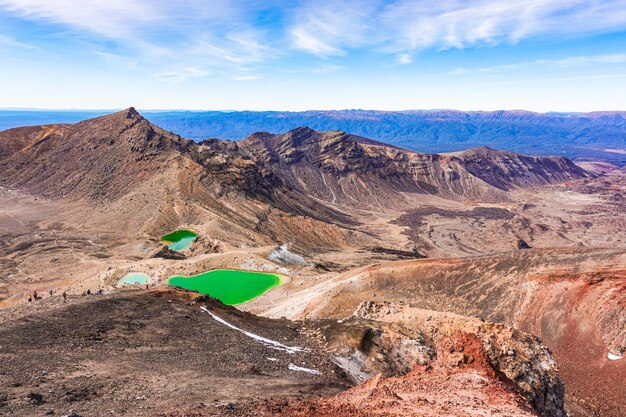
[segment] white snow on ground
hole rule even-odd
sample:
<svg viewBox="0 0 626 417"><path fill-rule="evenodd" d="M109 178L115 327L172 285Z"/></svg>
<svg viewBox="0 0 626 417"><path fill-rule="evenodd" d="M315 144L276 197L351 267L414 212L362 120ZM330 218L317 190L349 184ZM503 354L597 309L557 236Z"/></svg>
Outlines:
<svg viewBox="0 0 626 417"><path fill-rule="evenodd" d="M261 271L278 273L283 275L290 276L297 276L298 274L283 266L278 267L273 264L261 263L257 263L254 259L250 258L246 258L240 265L240 269L244 270L253 271Z"/></svg>
<svg viewBox="0 0 626 417"><path fill-rule="evenodd" d="M317 375L321 375L321 372L317 370L303 367L297 366L291 363L290 363L288 367L289 370L296 371L304 372Z"/></svg>
<svg viewBox="0 0 626 417"><path fill-rule="evenodd" d="M292 354L299 352L310 352L310 349L299 347L293 347L287 346L276 341L271 340L239 328L231 324L214 314L205 307L200 307L202 311L206 312L212 316L215 320L233 329L241 332L247 336L264 345L270 348L286 352Z"/></svg>
<svg viewBox="0 0 626 417"><path fill-rule="evenodd" d="M613 353L609 352L607 356L609 360L613 360L613 361L622 359L623 358L622 356L614 355Z"/></svg>
<svg viewBox="0 0 626 417"><path fill-rule="evenodd" d="M268 259L276 262L293 264L305 266L309 264L308 263L303 256L294 253L289 250L289 244L282 244L271 252L268 257Z"/></svg>

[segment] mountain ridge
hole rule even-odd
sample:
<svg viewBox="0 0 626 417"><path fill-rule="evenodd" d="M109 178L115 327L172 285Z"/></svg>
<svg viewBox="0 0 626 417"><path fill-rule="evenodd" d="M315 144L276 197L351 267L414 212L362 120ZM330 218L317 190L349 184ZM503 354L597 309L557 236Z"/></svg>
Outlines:
<svg viewBox="0 0 626 417"><path fill-rule="evenodd" d="M419 151L432 153L451 152L483 145L534 155L560 155L579 160L596 160L612 162L621 166L626 165L626 156L604 151L610 147L626 149L626 112L614 111L604 111L585 113L538 113L521 110L501 111L413 110L402 111L342 110L292 112L280 111L148 111L142 113L150 120L165 129L196 141L214 137L231 140L240 140L260 130L276 134L306 125L318 131L338 130ZM103 113L86 111L46 111L0 111L0 130L18 126L68 122L74 122Z"/></svg>
<svg viewBox="0 0 626 417"><path fill-rule="evenodd" d="M11 187L27 186L34 190L45 189L47 193L55 189L62 195L79 191L111 196L111 192L98 190L109 183L121 193L130 188L133 181L154 175L163 167L158 164L177 165L200 172L200 181L213 184L216 180L248 195L261 195L270 200L275 189L285 185L302 195L311 195L334 204L340 201L349 205L349 200L359 200L358 195L369 191L364 188L365 183L378 183L382 192L372 197L381 202L385 200L386 191L435 194L451 198L474 198L491 194L497 198L500 191L593 176L564 157L533 157L484 147L453 154L425 154L339 131L319 132L309 127L299 127L282 134L257 133L237 142L214 139L197 143L157 127L131 107L125 110L73 124L23 128L0 132L0 152L3 183ZM65 164L68 172L77 172L75 176L62 174L52 175L46 171L47 164Z"/></svg>

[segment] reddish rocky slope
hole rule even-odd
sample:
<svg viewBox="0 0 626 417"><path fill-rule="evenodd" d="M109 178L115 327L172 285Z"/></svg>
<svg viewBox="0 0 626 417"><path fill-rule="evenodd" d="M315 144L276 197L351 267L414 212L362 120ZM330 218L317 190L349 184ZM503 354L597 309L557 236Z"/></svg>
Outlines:
<svg viewBox="0 0 626 417"><path fill-rule="evenodd" d="M302 304L301 315L309 317L348 317L364 299L379 302L390 300L402 301L411 307L480 317L486 320L502 323L538 335L553 352L561 368L570 410L575 416L597 415L619 417L626 406L626 361L622 358L626 350L626 252L621 249L555 249L551 250L528 250L490 256L457 259L404 261L371 266L348 272L306 291L317 296ZM394 313L384 320L399 322L408 318ZM292 295L289 305L298 305L298 297Z"/></svg>

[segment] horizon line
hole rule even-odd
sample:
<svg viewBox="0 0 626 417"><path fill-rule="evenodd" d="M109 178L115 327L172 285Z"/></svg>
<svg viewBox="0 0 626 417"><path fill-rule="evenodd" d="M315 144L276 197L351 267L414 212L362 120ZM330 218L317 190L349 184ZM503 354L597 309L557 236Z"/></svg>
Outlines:
<svg viewBox="0 0 626 417"><path fill-rule="evenodd" d="M626 110L601 110L579 111L568 111L560 110L538 111L522 109L518 108L489 110L467 110L451 108L432 108L430 109L422 108L391 110L354 108L334 109L281 110L271 110L273 109L259 110L223 109L197 109L175 108L170 109L158 108L140 108L137 112L215 112L232 113L239 112L262 113L295 113L318 112L343 112L352 111L369 112L392 113L421 112L443 112L448 111L466 113L486 113L509 112L520 112L536 114L556 114L577 115L599 113L626 113ZM0 107L0 112L7 111L11 111L72 112L107 112L111 113L125 110L131 108L138 108L134 106L122 108L54 108L32 107Z"/></svg>

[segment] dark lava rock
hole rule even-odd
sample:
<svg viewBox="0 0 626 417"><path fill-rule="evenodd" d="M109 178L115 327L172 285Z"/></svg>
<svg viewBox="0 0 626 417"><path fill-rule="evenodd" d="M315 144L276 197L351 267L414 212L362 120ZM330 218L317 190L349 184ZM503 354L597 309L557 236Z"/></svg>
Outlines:
<svg viewBox="0 0 626 417"><path fill-rule="evenodd" d="M376 253L392 255L396 256L400 258L409 259L419 259L426 258L426 256L419 252L415 247L412 251L408 251L388 248L378 246L371 248L371 252Z"/></svg>
<svg viewBox="0 0 626 417"><path fill-rule="evenodd" d="M97 394L89 389L85 387L78 388L72 389L65 392L65 397L66 401L71 402L78 402L87 400Z"/></svg>
<svg viewBox="0 0 626 417"><path fill-rule="evenodd" d="M182 260L187 259L187 256L179 252L170 249L166 246L163 246L160 250L151 256L151 258L159 258L177 260Z"/></svg>
<svg viewBox="0 0 626 417"><path fill-rule="evenodd" d="M31 392L27 395L27 398L34 404L39 405L44 403L43 395L39 393Z"/></svg>

